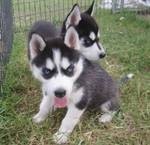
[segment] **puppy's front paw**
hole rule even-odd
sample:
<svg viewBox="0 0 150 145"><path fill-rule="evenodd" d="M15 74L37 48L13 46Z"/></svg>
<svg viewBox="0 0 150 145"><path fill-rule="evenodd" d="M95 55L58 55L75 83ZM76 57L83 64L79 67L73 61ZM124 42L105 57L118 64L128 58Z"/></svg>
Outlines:
<svg viewBox="0 0 150 145"><path fill-rule="evenodd" d="M38 123L40 123L45 120L46 117L43 116L38 113L33 117L32 121L33 119L33 122Z"/></svg>
<svg viewBox="0 0 150 145"><path fill-rule="evenodd" d="M104 114L99 118L99 122L102 123L107 123L111 122L112 118L113 118L112 114L104 113L106 114Z"/></svg>
<svg viewBox="0 0 150 145"><path fill-rule="evenodd" d="M69 136L65 133L60 132L56 132L53 137L54 142L58 144L62 144L67 143L68 137Z"/></svg>

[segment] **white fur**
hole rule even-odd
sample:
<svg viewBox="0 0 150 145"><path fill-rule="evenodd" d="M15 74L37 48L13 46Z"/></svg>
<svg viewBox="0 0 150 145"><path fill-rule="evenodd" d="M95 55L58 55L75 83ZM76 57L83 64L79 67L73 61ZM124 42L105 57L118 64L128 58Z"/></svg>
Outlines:
<svg viewBox="0 0 150 145"><path fill-rule="evenodd" d="M130 79L133 78L134 74L131 73L126 76Z"/></svg>
<svg viewBox="0 0 150 145"><path fill-rule="evenodd" d="M91 40L95 40L96 38L96 36L94 32L91 32L89 36L89 37Z"/></svg>
<svg viewBox="0 0 150 145"><path fill-rule="evenodd" d="M61 54L59 50L60 49L53 49L53 54L54 62L56 65L58 69L59 70L60 70L59 63L60 65L61 58Z"/></svg>
<svg viewBox="0 0 150 145"><path fill-rule="evenodd" d="M51 70L55 69L54 68L54 64L50 58L49 57L46 61L46 67Z"/></svg>
<svg viewBox="0 0 150 145"><path fill-rule="evenodd" d="M71 102L75 104L79 102L81 99L84 93L84 88L82 87L77 89L76 87L73 87L73 90L69 99L70 101Z"/></svg>
<svg viewBox="0 0 150 145"><path fill-rule="evenodd" d="M73 78L74 83L78 78L82 72L83 70L83 59L81 57L78 62L75 66L75 73L72 78Z"/></svg>
<svg viewBox="0 0 150 145"><path fill-rule="evenodd" d="M105 113L99 118L99 122L102 123L106 123L111 122L111 121L113 117L113 115L108 113Z"/></svg>
<svg viewBox="0 0 150 145"><path fill-rule="evenodd" d="M104 113L109 113L110 112L109 109L111 104L110 103L112 102L108 101L104 103L101 105L101 111L106 112Z"/></svg>
<svg viewBox="0 0 150 145"><path fill-rule="evenodd" d="M99 60L99 56L100 54L104 54L105 52L105 51L102 45L101 44L100 42L99 44L101 48L102 49L99 49L98 44L95 42L92 46L88 47L84 47L83 44L83 39L81 39L80 42L80 48L81 46L80 52L89 60L94 61Z"/></svg>
<svg viewBox="0 0 150 145"><path fill-rule="evenodd" d="M69 58L64 57L62 60L61 65L63 69L67 69L70 65L70 63L68 59Z"/></svg>
<svg viewBox="0 0 150 145"><path fill-rule="evenodd" d="M36 67L36 66L31 64L31 70L34 77L41 82L44 82L44 78L42 77L41 72L42 71L41 68Z"/></svg>
<svg viewBox="0 0 150 145"><path fill-rule="evenodd" d="M47 80L47 84L46 82L45 86L49 95L51 96L55 96L55 91L60 88L64 89L66 92L66 96L69 96L72 90L73 83L72 78L70 78L60 73L56 76L54 77L53 77L49 80Z"/></svg>
<svg viewBox="0 0 150 145"><path fill-rule="evenodd" d="M98 32L97 37L100 38L100 32Z"/></svg>
<svg viewBox="0 0 150 145"><path fill-rule="evenodd" d="M111 122L112 119L116 112L117 111L112 111L110 110L110 106L111 104L110 103L112 102L108 101L106 102L105 103L101 105L101 111L105 114L101 115L100 119L99 117L99 122L102 123L106 123Z"/></svg>
<svg viewBox="0 0 150 145"><path fill-rule="evenodd" d="M38 113L33 117L33 121L36 123L39 123L45 120L49 112L52 112L54 100L54 97L48 96L46 91L45 90L44 86L42 89L43 91L43 96L42 100L40 104L40 108Z"/></svg>

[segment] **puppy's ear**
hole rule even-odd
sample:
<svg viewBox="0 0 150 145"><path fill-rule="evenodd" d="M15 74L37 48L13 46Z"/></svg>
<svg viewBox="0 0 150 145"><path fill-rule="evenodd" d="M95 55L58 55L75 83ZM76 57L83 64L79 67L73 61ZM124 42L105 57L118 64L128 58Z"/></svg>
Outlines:
<svg viewBox="0 0 150 145"><path fill-rule="evenodd" d="M91 16L93 16L95 7L95 0L93 0L92 4L91 5L88 9L89 10L87 10L83 13L86 13Z"/></svg>
<svg viewBox="0 0 150 145"><path fill-rule="evenodd" d="M81 15L79 6L77 5L79 4L75 4L70 12L67 17L66 20L65 24L66 28L67 29L70 25L74 25L74 26L78 25L81 19Z"/></svg>
<svg viewBox="0 0 150 145"><path fill-rule="evenodd" d="M41 36L37 34L32 34L32 36L29 42L29 54L31 59L35 58L41 51L43 51L46 45L45 42Z"/></svg>
<svg viewBox="0 0 150 145"><path fill-rule="evenodd" d="M64 42L68 47L78 50L80 49L79 42L79 38L78 34L73 26L72 26L68 28L65 36Z"/></svg>

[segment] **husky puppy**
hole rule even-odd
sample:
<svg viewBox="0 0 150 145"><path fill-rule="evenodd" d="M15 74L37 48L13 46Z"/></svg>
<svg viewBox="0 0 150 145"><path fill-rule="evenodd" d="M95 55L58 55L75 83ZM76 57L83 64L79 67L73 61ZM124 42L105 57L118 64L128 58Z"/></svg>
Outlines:
<svg viewBox="0 0 150 145"><path fill-rule="evenodd" d="M100 35L98 26L95 20L92 16L93 16L94 6L95 1L93 1L93 2L87 11L81 13L78 5L76 4L74 5L72 9L63 23L62 29L61 30L57 28L52 24L50 22L44 21L36 21L32 27L32 32L30 33L34 33L34 32L38 34L45 40L45 39L54 37L58 36L62 36L63 39L64 37L67 29L70 25L74 25L76 28L77 32L79 36L80 42L79 40L80 48L82 49L78 50L89 60L93 61L101 59L105 57L105 51L103 47L99 41Z"/></svg>
<svg viewBox="0 0 150 145"><path fill-rule="evenodd" d="M98 26L94 18L93 17L94 7L95 1L93 1L93 2L87 11L86 11L82 13L80 11L78 4L75 4L70 12L63 23L62 29L61 32L62 38L65 34L67 29L70 25L73 25L75 28L79 36L80 51L88 60L95 61L105 57L105 51L102 45L99 41L100 37L100 31Z"/></svg>
<svg viewBox="0 0 150 145"><path fill-rule="evenodd" d="M75 28L72 26L67 29L64 38L64 40L60 38L56 38L44 40L39 34L35 33L29 33L29 40L28 49L29 61L33 75L41 82L42 87L43 97L39 108L39 112L33 117L33 121L37 123L44 121L50 111L51 113L54 108L62 108L67 107L67 112L64 118L61 123L59 130L54 134L54 141L59 144L66 143L69 136L80 119L86 109L92 107L101 109L103 113L99 120L99 121L104 123L111 121L114 114L119 107L118 102L118 88L116 84L113 80L104 69L99 66L99 64L92 62L87 59L79 52L80 48L79 37L78 33Z"/></svg>

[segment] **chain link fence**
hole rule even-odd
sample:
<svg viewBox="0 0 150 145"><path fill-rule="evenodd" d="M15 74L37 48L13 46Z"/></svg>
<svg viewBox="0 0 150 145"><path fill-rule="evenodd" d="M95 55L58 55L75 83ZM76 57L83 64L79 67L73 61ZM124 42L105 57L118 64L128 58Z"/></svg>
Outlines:
<svg viewBox="0 0 150 145"><path fill-rule="evenodd" d="M57 25L60 25L66 15L71 8L73 4L78 3L83 10L87 8L92 2L92 0L12 0L14 14L13 12L13 20L14 32L25 32L31 25L34 22L38 20L48 20L52 22ZM143 13L148 14L150 13L150 0L95 0L97 4L96 3L96 8L109 9L111 9L113 13L118 12L119 12L125 9L135 11L137 11L139 15L140 11L143 15Z"/></svg>
<svg viewBox="0 0 150 145"><path fill-rule="evenodd" d="M84 9L88 7L92 2L91 0L13 0L14 18L14 31L17 32L22 32L28 30L28 29L31 25L34 22L38 20L48 20L52 22L57 25L60 25L64 18L75 3L77 3L80 5L81 9Z"/></svg>

